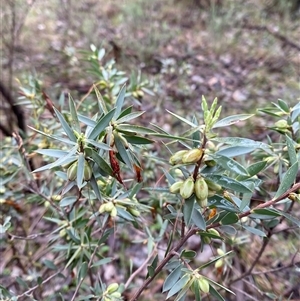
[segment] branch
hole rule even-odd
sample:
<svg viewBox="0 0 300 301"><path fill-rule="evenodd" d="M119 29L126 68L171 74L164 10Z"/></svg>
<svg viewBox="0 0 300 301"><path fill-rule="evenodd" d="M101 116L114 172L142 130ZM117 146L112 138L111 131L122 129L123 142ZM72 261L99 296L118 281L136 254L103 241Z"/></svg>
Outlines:
<svg viewBox="0 0 300 301"><path fill-rule="evenodd" d="M190 237L196 234L199 229L197 228L192 228L187 232L186 236L181 239L178 244L174 247L160 263L155 270L153 276L150 277L146 280L144 282L134 295L130 300L131 301L136 301L143 291L154 279L160 272L163 268L176 253L186 242ZM296 183L286 192L277 198L264 203L257 206L252 209L238 215L239 219L240 219L251 214L253 210L269 207L273 205L283 199L284 199L289 196L289 194L300 189L300 183ZM221 224L218 222L207 226L206 230L209 229L219 227ZM263 248L260 250L263 251Z"/></svg>
<svg viewBox="0 0 300 301"><path fill-rule="evenodd" d="M60 270L58 271L44 280L41 284L37 284L37 285L31 288L22 294L17 296L16 299L17 297L17 299L27 295L31 293L38 288L49 281L53 278L59 274L63 272L63 270Z"/></svg>

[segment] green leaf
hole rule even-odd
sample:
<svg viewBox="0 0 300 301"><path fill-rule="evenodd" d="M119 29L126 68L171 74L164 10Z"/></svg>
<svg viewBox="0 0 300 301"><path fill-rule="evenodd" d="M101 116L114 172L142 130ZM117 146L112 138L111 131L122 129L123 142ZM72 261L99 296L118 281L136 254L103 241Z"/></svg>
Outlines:
<svg viewBox="0 0 300 301"><path fill-rule="evenodd" d="M209 207L214 207L218 208L223 209L230 212L236 213L240 211L238 207L233 205L231 202L224 198L218 195L215 195L209 198L208 199Z"/></svg>
<svg viewBox="0 0 300 301"><path fill-rule="evenodd" d="M60 141L67 144L73 145L77 145L77 139L76 142L72 141L71 140L56 136L57 135L49 135L43 132L31 127L32 126L29 126L27 127L34 131L46 137L56 140Z"/></svg>
<svg viewBox="0 0 300 301"><path fill-rule="evenodd" d="M69 104L71 116L71 122L72 128L78 132L79 134L81 131L80 126L78 118L77 112L74 101L73 100L70 94L69 95Z"/></svg>
<svg viewBox="0 0 300 301"><path fill-rule="evenodd" d="M231 147L227 147L222 149L217 152L216 151L216 155L220 155L228 157L235 157L239 156L253 152L253 151L257 148L253 147L237 146L233 146Z"/></svg>
<svg viewBox="0 0 300 301"><path fill-rule="evenodd" d="M256 149L259 148L269 153L272 153L270 149L270 146L262 142L256 141L250 139L237 137L217 137L212 140L229 145L244 147L248 148L252 148Z"/></svg>
<svg viewBox="0 0 300 301"><path fill-rule="evenodd" d="M290 214L278 209L273 209L275 210L281 215L283 216L290 221L299 227L300 227L300 222L299 218L295 217Z"/></svg>
<svg viewBox="0 0 300 301"><path fill-rule="evenodd" d="M183 213L184 219L186 226L189 226L192 218L192 214L194 210L195 202L195 197L193 194L189 199L185 200L185 202L183 206Z"/></svg>
<svg viewBox="0 0 300 301"><path fill-rule="evenodd" d="M98 137L101 132L107 127L112 119L113 116L115 112L115 108L114 108L101 118L100 119L97 123L96 125L90 134L88 138L90 139L94 139Z"/></svg>
<svg viewBox="0 0 300 301"><path fill-rule="evenodd" d="M262 208L260 209L254 209L250 212L252 213L262 215L273 217L277 217L281 215L274 209L270 208Z"/></svg>
<svg viewBox="0 0 300 301"><path fill-rule="evenodd" d="M286 102L280 99L278 99L278 104L281 109L286 113L289 113L290 111L289 107Z"/></svg>
<svg viewBox="0 0 300 301"><path fill-rule="evenodd" d="M94 176L94 175L93 173L91 180L90 178L90 183L94 192L96 195L98 199L99 200L101 201L102 200L100 190L99 192L99 188L96 180Z"/></svg>
<svg viewBox="0 0 300 301"><path fill-rule="evenodd" d="M83 153L80 153L78 158L78 162L77 175L76 182L79 189L81 189L83 183L84 171L84 166L85 158Z"/></svg>
<svg viewBox="0 0 300 301"><path fill-rule="evenodd" d="M115 145L118 151L118 152L122 159L128 167L132 170L133 168L132 161L129 156L127 151L122 142L122 141L119 136L117 132L114 136L115 141Z"/></svg>
<svg viewBox="0 0 300 301"><path fill-rule="evenodd" d="M105 258L104 258L100 260L95 262L92 266L93 267L98 267L104 265L113 261L115 259L111 257L107 257Z"/></svg>
<svg viewBox="0 0 300 301"><path fill-rule="evenodd" d="M235 295L235 293L224 286L220 284L219 283L214 281L211 279L204 277L207 281L221 288L222 289L223 289L232 294ZM229 253L231 252L226 253L225 255ZM211 285L210 286L211 288Z"/></svg>
<svg viewBox="0 0 300 301"><path fill-rule="evenodd" d="M86 139L86 143L89 143L96 147L100 149L107 150L111 150L112 148L110 147L108 147L110 146L106 144L101 142L97 142L91 139Z"/></svg>
<svg viewBox="0 0 300 301"><path fill-rule="evenodd" d="M172 112L168 110L166 110L166 111L183 122L191 126L192 127L197 127L197 124L195 124L192 122Z"/></svg>
<svg viewBox="0 0 300 301"><path fill-rule="evenodd" d="M55 264L53 263L54 262L46 259L43 261L43 264L48 268L52 270L57 270L57 268Z"/></svg>
<svg viewBox="0 0 300 301"><path fill-rule="evenodd" d="M224 299L216 289L214 289L212 285L210 285L209 292L209 294L213 296L217 301L226 301L226 299Z"/></svg>
<svg viewBox="0 0 300 301"><path fill-rule="evenodd" d="M292 108L291 117L291 121L294 122L300 115L300 101L297 105Z"/></svg>
<svg viewBox="0 0 300 301"><path fill-rule="evenodd" d="M213 129L221 127L223 127L227 126L232 125L239 122L250 118L254 116L254 114L238 114L240 115L235 115L227 117L218 121L214 124Z"/></svg>
<svg viewBox="0 0 300 301"><path fill-rule="evenodd" d="M116 109L114 115L114 120L116 120L119 116L121 112L124 102L126 90L126 85L124 84L120 91L116 101Z"/></svg>
<svg viewBox="0 0 300 301"><path fill-rule="evenodd" d="M169 292L166 298L167 299L174 295L179 291L188 283L190 279L190 275L186 274L178 280L173 286Z"/></svg>
<svg viewBox="0 0 300 301"><path fill-rule="evenodd" d="M279 197L289 189L294 182L295 180L299 169L298 168L298 162L295 162L287 171L283 178L277 191L273 199L275 199Z"/></svg>
<svg viewBox="0 0 300 301"><path fill-rule="evenodd" d="M237 223L239 219L237 214L232 212L228 212L222 219L220 222L221 225L228 225Z"/></svg>
<svg viewBox="0 0 300 301"><path fill-rule="evenodd" d="M92 151L92 158L97 165L98 165L100 169L106 173L111 176L113 176L113 172L110 166L104 159L93 150Z"/></svg>
<svg viewBox="0 0 300 301"><path fill-rule="evenodd" d="M66 155L67 154L69 153L66 151L64 151L56 149L39 149L35 151L37 153L48 156L53 157L59 158Z"/></svg>
<svg viewBox="0 0 300 301"><path fill-rule="evenodd" d="M266 234L262 231L260 230L249 226L243 225L243 228L248 231L258 236L265 237L266 237Z"/></svg>
<svg viewBox="0 0 300 301"><path fill-rule="evenodd" d="M145 111L140 111L138 112L133 112L126 115L120 118L115 121L116 124L120 124L126 122L127 122L140 116L145 113L143 112Z"/></svg>
<svg viewBox="0 0 300 301"><path fill-rule="evenodd" d="M205 177L207 178L227 189L229 189L237 192L246 193L252 192L251 188L250 190L246 185L244 185L242 181L237 181L233 179L223 175L210 175Z"/></svg>
<svg viewBox="0 0 300 301"><path fill-rule="evenodd" d="M60 207L66 207L74 204L77 200L78 199L77 196L68 196L64 198L60 201L60 204L59 202Z"/></svg>
<svg viewBox="0 0 300 301"><path fill-rule="evenodd" d="M138 134L153 134L157 133L153 130L146 127L134 125L126 124L121 124L116 127L117 131L122 133L129 134L131 134L130 133L135 135Z"/></svg>
<svg viewBox="0 0 300 301"><path fill-rule="evenodd" d="M86 277L88 270L88 266L87 262L83 262L80 266L77 278L77 283L81 283L79 282Z"/></svg>
<svg viewBox="0 0 300 301"><path fill-rule="evenodd" d="M192 220L195 225L201 230L205 230L206 228L206 223L201 213L201 212L194 207L192 215Z"/></svg>
<svg viewBox="0 0 300 301"><path fill-rule="evenodd" d="M201 300L201 295L199 283L198 281L194 281L194 287L195 297L195 301L201 301L202 299Z"/></svg>
<svg viewBox="0 0 300 301"><path fill-rule="evenodd" d="M74 132L65 119L61 113L54 107L53 108L65 132L70 140L74 142L77 142L77 139L74 133Z"/></svg>
<svg viewBox="0 0 300 301"><path fill-rule="evenodd" d="M172 271L167 277L163 285L162 293L163 292L165 292L171 289L178 280L181 275L181 273L182 265L180 265Z"/></svg>
<svg viewBox="0 0 300 301"><path fill-rule="evenodd" d="M194 257L198 254L194 251L190 250L183 250L180 255L181 258L191 259L196 258Z"/></svg>
<svg viewBox="0 0 300 301"><path fill-rule="evenodd" d="M147 272L148 270L147 277L145 278L152 277L153 277L155 272L155 269L151 266L147 266Z"/></svg>
<svg viewBox="0 0 300 301"><path fill-rule="evenodd" d="M232 253L234 252L232 251L230 251L222 255L218 256L217 257L213 259L208 262L207 262L199 267L197 270L201 270L213 264L220 259L227 256Z"/></svg>
<svg viewBox="0 0 300 301"><path fill-rule="evenodd" d="M82 115L78 114L78 117L79 121L90 127L94 128L95 127L97 123L92 119Z"/></svg>
<svg viewBox="0 0 300 301"><path fill-rule="evenodd" d="M248 174L252 177L252 176L256 175L261 171L263 170L267 163L266 161L261 161L257 162L249 166L247 169Z"/></svg>
<svg viewBox="0 0 300 301"><path fill-rule="evenodd" d="M59 166L72 162L74 158L74 155L77 151L77 145L75 145L65 156L61 157L57 160L54 162L41 167L33 171L34 172L39 172L45 170L46 170Z"/></svg>
<svg viewBox="0 0 300 301"><path fill-rule="evenodd" d="M105 101L104 101L100 92L96 86L95 84L94 86L94 90L96 94L98 102L99 109L101 114L106 114L108 112Z"/></svg>
<svg viewBox="0 0 300 301"><path fill-rule="evenodd" d="M215 159L219 165L223 167L224 169L234 173L238 175L244 175L244 176L248 175L248 173L246 169L240 164L236 161L228 157L222 156L217 156Z"/></svg>
<svg viewBox="0 0 300 301"><path fill-rule="evenodd" d="M152 144L154 141L150 139L139 136L129 136L125 134L123 136L127 141L128 143L133 144Z"/></svg>
<svg viewBox="0 0 300 301"><path fill-rule="evenodd" d="M290 161L290 165L291 165L295 164L298 160L297 158L297 154L295 148L295 144L293 140L287 135L285 135L286 139Z"/></svg>

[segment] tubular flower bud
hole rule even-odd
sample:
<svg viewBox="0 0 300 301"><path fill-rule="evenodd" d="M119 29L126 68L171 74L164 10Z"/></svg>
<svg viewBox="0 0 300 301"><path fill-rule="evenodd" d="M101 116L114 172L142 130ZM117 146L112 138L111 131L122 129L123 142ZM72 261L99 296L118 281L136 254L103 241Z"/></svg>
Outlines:
<svg viewBox="0 0 300 301"><path fill-rule="evenodd" d="M220 236L219 232L215 229L213 228L209 229L208 228L207 232L216 236Z"/></svg>
<svg viewBox="0 0 300 301"><path fill-rule="evenodd" d="M209 190L216 191L216 192L221 190L222 188L222 186L216 183L209 179L205 179L205 181L209 189Z"/></svg>
<svg viewBox="0 0 300 301"><path fill-rule="evenodd" d="M197 163L195 162L199 161L203 154L203 151L204 150L196 148L198 149L193 149L189 150L186 154L183 155L182 160L183 163Z"/></svg>
<svg viewBox="0 0 300 301"><path fill-rule="evenodd" d="M92 169L89 163L85 160L84 165L84 179L85 181L89 181L91 179L92 175Z"/></svg>
<svg viewBox="0 0 300 301"><path fill-rule="evenodd" d="M197 178L195 184L195 194L198 200L203 201L207 199L208 195L208 186L204 178L200 176L200 177Z"/></svg>
<svg viewBox="0 0 300 301"><path fill-rule="evenodd" d="M115 207L113 207L110 213L111 218L112 217L116 217L117 215L117 208Z"/></svg>
<svg viewBox="0 0 300 301"><path fill-rule="evenodd" d="M119 287L118 283L111 283L107 288L107 290L106 290L109 294L113 293L117 291Z"/></svg>
<svg viewBox="0 0 300 301"><path fill-rule="evenodd" d="M67 172L67 176L70 181L74 181L75 180L77 176L78 163L77 161L71 165L68 169Z"/></svg>
<svg viewBox="0 0 300 301"><path fill-rule="evenodd" d="M140 215L140 211L139 211L136 209L129 207L128 210L132 216L133 215L135 217L139 217Z"/></svg>
<svg viewBox="0 0 300 301"><path fill-rule="evenodd" d="M174 154L170 157L169 162L172 165L174 165L182 163L182 159L183 155L184 155L189 151L187 150L182 150L180 151L179 151Z"/></svg>
<svg viewBox="0 0 300 301"><path fill-rule="evenodd" d="M196 197L196 200L200 207L203 208L207 207L208 203L208 202L207 198L202 200L201 200Z"/></svg>
<svg viewBox="0 0 300 301"><path fill-rule="evenodd" d="M180 192L180 190L184 182L183 181L180 181L173 183L170 187L169 189L171 193L175 194Z"/></svg>
<svg viewBox="0 0 300 301"><path fill-rule="evenodd" d="M280 120L279 120L274 124L276 128L284 129L288 128L288 124L286 120L282 119Z"/></svg>
<svg viewBox="0 0 300 301"><path fill-rule="evenodd" d="M199 286L201 290L205 293L208 293L209 291L209 283L205 278L201 277L202 278L198 279Z"/></svg>
<svg viewBox="0 0 300 301"><path fill-rule="evenodd" d="M180 189L180 195L185 199L187 199L193 194L194 190L194 181L192 177L188 177L183 183Z"/></svg>

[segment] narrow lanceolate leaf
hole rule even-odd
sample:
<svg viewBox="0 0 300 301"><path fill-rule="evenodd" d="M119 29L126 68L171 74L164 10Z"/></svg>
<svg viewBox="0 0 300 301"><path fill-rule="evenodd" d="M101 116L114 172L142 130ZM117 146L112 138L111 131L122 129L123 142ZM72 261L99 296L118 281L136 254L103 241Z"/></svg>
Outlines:
<svg viewBox="0 0 300 301"><path fill-rule="evenodd" d="M38 172L51 169L52 168L62 165L66 164L73 161L73 160L69 159L73 157L77 150L77 145L75 145L67 154L59 158L59 159L54 162L41 167L33 171L34 172Z"/></svg>
<svg viewBox="0 0 300 301"><path fill-rule="evenodd" d="M240 164L236 161L228 157L223 156L220 156L216 157L215 161L225 169L238 175L244 175L244 176L248 175L248 173L246 169Z"/></svg>
<svg viewBox="0 0 300 301"><path fill-rule="evenodd" d="M54 157L59 158L66 155L67 154L69 153L66 151L55 149L39 149L34 152L51 157Z"/></svg>
<svg viewBox="0 0 300 301"><path fill-rule="evenodd" d="M123 136L127 141L128 143L133 144L152 144L154 141L150 139L143 137L135 135L130 136L125 134Z"/></svg>
<svg viewBox="0 0 300 301"><path fill-rule="evenodd" d="M288 190L294 182L295 180L299 169L298 168L298 162L295 162L288 170L284 176L278 189L274 197L274 199L278 198L280 196Z"/></svg>
<svg viewBox="0 0 300 301"><path fill-rule="evenodd" d="M216 153L216 155L220 155L228 157L235 157L239 156L253 152L256 148L257 147L235 146L231 146L222 149Z"/></svg>
<svg viewBox="0 0 300 301"><path fill-rule="evenodd" d="M267 163L266 161L259 161L261 162L257 162L249 166L247 169L248 174L252 177L252 176L256 175L261 171L263 170Z"/></svg>
<svg viewBox="0 0 300 301"><path fill-rule="evenodd" d="M145 113L143 112L145 111L140 111L136 112L133 112L126 115L116 120L116 123L120 124L126 122L127 122L140 116Z"/></svg>
<svg viewBox="0 0 300 301"><path fill-rule="evenodd" d="M90 134L88 138L91 139L95 139L109 124L112 119L113 116L115 111L115 108L113 109L105 115L99 120L94 128Z"/></svg>
<svg viewBox="0 0 300 301"><path fill-rule="evenodd" d="M116 108L114 116L114 120L116 120L119 116L121 112L124 102L126 90L126 85L124 84L120 91L116 101Z"/></svg>
<svg viewBox="0 0 300 301"><path fill-rule="evenodd" d="M267 152L270 153L271 153L270 146L262 142L257 141L246 138L234 137L220 137L218 138L214 138L213 140L218 142L230 145L244 147L257 149L258 148L262 149Z"/></svg>
<svg viewBox="0 0 300 301"><path fill-rule="evenodd" d="M183 122L193 127L197 127L197 124L194 123L174 113L168 110L166 110L166 111Z"/></svg>
<svg viewBox="0 0 300 301"><path fill-rule="evenodd" d="M207 178L220 185L224 188L232 190L237 192L244 193L248 193L253 191L242 182L240 181L236 181L236 180L226 176L216 175L209 175L211 176L207 176Z"/></svg>
<svg viewBox="0 0 300 301"><path fill-rule="evenodd" d="M166 298L167 299L174 295L179 291L187 284L190 279L190 275L185 274L182 278L181 278L174 284L172 288L169 292Z"/></svg>
<svg viewBox="0 0 300 301"><path fill-rule="evenodd" d="M116 135L114 135L115 143L116 149L117 147L118 152L122 159L129 168L133 169L132 160L131 160L127 151L123 144L121 139L120 138L116 132Z"/></svg>
<svg viewBox="0 0 300 301"><path fill-rule="evenodd" d="M213 129L216 128L228 126L234 124L252 117L255 114L238 114L240 115L236 115L230 116L220 120L214 124Z"/></svg>
<svg viewBox="0 0 300 301"><path fill-rule="evenodd" d="M263 231L260 230L249 226L243 225L243 228L249 232L250 232L256 235L263 237L267 236L266 235Z"/></svg>
<svg viewBox="0 0 300 301"><path fill-rule="evenodd" d="M80 126L78 117L77 112L74 101L69 93L69 104L71 116L71 124L73 129L80 133Z"/></svg>
<svg viewBox="0 0 300 301"><path fill-rule="evenodd" d="M182 265L180 265L172 271L167 277L163 285L163 290L161 291L165 292L171 289L178 280L181 275L181 273Z"/></svg>
<svg viewBox="0 0 300 301"><path fill-rule="evenodd" d="M102 113L106 114L108 112L105 101L104 101L100 92L96 86L95 84L94 86L94 90L96 94L98 102L99 109L100 113L100 116Z"/></svg>
<svg viewBox="0 0 300 301"><path fill-rule="evenodd" d="M153 134L157 133L155 131L150 129L146 127L134 125L128 124L122 124L117 126L117 131L120 132L129 134L130 133L134 135L139 134Z"/></svg>
<svg viewBox="0 0 300 301"><path fill-rule="evenodd" d="M195 197L193 194L193 196L186 200L185 201L184 205L183 210L184 219L186 226L189 226L192 218L192 214L194 209L195 203Z"/></svg>
<svg viewBox="0 0 300 301"><path fill-rule="evenodd" d="M98 165L100 169L106 173L111 176L113 175L113 172L109 164L99 155L93 150L91 155L94 162Z"/></svg>
<svg viewBox="0 0 300 301"><path fill-rule="evenodd" d="M53 108L55 111L56 115L61 123L64 130L68 137L71 141L76 142L77 140L77 139L72 129L67 122L61 113L54 107Z"/></svg>
<svg viewBox="0 0 300 301"><path fill-rule="evenodd" d="M199 212L195 207L192 214L192 222L201 230L205 230L206 228L206 223L201 213L202 212Z"/></svg>
<svg viewBox="0 0 300 301"><path fill-rule="evenodd" d="M100 149L107 150L111 150L111 147L110 146L106 144L101 142L97 142L92 139L86 139L86 143L92 144L94 146Z"/></svg>
<svg viewBox="0 0 300 301"><path fill-rule="evenodd" d="M286 141L288 149L289 156L291 165L293 165L296 161L297 163L297 156L295 148L295 145L293 141L290 137L286 135L285 138L286 136Z"/></svg>
<svg viewBox="0 0 300 301"><path fill-rule="evenodd" d="M91 186L97 197L100 202L102 200L100 191L96 180L93 174L92 177L90 181Z"/></svg>
<svg viewBox="0 0 300 301"><path fill-rule="evenodd" d="M52 139L57 140L70 145L77 145L77 139L76 141L72 141L68 139L64 138L54 135L49 135L30 126L27 127L34 131L44 136Z"/></svg>

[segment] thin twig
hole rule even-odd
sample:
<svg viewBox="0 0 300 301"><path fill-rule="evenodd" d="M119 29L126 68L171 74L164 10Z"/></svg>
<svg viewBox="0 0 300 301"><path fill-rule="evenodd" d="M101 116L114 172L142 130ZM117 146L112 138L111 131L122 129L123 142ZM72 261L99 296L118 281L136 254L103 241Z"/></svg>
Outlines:
<svg viewBox="0 0 300 301"><path fill-rule="evenodd" d="M256 257L252 263L249 269L244 273L238 277L230 281L229 285L238 281L250 275L252 271L258 262L262 255L270 240L271 235L272 235L270 231L265 239L264 237L263 243Z"/></svg>
<svg viewBox="0 0 300 301"><path fill-rule="evenodd" d="M44 280L42 283L35 286L31 288L22 294L17 296L16 299L17 297L17 299L27 295L31 293L35 290L49 281L59 274L63 272L63 270L60 270L58 271Z"/></svg>
<svg viewBox="0 0 300 301"><path fill-rule="evenodd" d="M154 249L144 262L135 272L131 274L131 275L126 282L124 286L126 290L131 282L132 282L133 278L141 272L149 261L154 255L156 253L156 249Z"/></svg>

